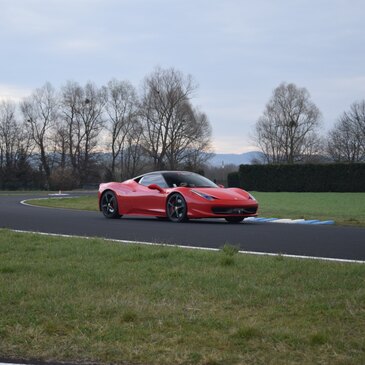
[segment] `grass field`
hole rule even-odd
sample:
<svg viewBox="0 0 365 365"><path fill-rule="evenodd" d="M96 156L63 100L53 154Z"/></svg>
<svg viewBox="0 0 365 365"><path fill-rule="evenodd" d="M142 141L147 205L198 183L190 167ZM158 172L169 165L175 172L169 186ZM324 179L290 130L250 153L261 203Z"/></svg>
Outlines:
<svg viewBox="0 0 365 365"><path fill-rule="evenodd" d="M260 206L259 215L264 216L282 218L292 218L317 219L324 220L333 219L337 224L352 225L360 225L365 226L365 193L287 193L283 192L277 193L253 192L254 196L258 199Z"/></svg>
<svg viewBox="0 0 365 365"><path fill-rule="evenodd" d="M130 364L186 364L214 365L247 364L365 364L365 265L334 263L291 259L280 257L260 257L237 254L233 247L226 247L219 252L202 252L169 247L156 247L107 243L99 239L72 239L51 237L0 230L0 357L79 362Z"/></svg>
<svg viewBox="0 0 365 365"><path fill-rule="evenodd" d="M306 219L335 220L336 224L347 225L356 225L365 226L365 193L278 193L252 192L259 202L259 215L265 217L288 218L297 219L302 218ZM57 198L33 201L30 203L38 205L69 208L71 209L92 210L97 210L97 198L95 194L94 196L85 196L73 199L61 199Z"/></svg>
<svg viewBox="0 0 365 365"><path fill-rule="evenodd" d="M60 208L72 209L98 211L98 199L96 193L92 195L85 195L77 197L65 197L61 198L57 197L52 197L45 199L37 199L28 201L26 202L33 205L42 206Z"/></svg>

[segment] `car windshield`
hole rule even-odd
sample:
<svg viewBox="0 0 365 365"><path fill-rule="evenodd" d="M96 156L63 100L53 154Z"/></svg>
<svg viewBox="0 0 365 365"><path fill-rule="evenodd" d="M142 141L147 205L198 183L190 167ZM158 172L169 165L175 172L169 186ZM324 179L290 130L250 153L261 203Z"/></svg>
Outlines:
<svg viewBox="0 0 365 365"><path fill-rule="evenodd" d="M177 187L186 187L215 188L219 187L215 183L204 177L195 173L187 172L169 172L165 173L162 173L167 183L170 188Z"/></svg>

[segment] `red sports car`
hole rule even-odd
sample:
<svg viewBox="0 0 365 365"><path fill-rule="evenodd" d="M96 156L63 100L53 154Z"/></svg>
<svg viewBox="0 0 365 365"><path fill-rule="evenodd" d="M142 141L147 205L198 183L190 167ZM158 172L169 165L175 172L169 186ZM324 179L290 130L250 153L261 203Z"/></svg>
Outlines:
<svg viewBox="0 0 365 365"><path fill-rule="evenodd" d="M235 223L241 222L246 217L257 216L258 203L252 195L240 188L226 188L217 185L208 179L198 174L184 171L159 171L145 174L120 183L112 182L100 184L98 195L100 209L106 218L119 218L123 215L135 215L154 216L161 219L168 219L174 222L181 222L191 218L225 218L228 222Z"/></svg>

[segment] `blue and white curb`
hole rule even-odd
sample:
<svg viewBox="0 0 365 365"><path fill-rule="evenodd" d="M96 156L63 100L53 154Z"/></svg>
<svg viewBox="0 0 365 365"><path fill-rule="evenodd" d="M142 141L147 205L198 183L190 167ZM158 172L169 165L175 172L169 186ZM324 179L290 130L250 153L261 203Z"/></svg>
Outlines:
<svg viewBox="0 0 365 365"><path fill-rule="evenodd" d="M245 222L249 222L256 223L256 222L261 223L267 223L265 222L272 223L293 224L301 224L320 225L328 225L335 224L335 221L331 220L326 220L324 221L318 220L292 219L267 218L263 217L258 217L260 218L254 217L249 217L245 219Z"/></svg>

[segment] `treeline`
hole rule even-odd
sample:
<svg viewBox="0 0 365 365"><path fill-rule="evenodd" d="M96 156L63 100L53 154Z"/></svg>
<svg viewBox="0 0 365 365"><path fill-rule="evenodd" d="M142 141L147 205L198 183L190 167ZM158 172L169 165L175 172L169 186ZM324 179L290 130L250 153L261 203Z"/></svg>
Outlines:
<svg viewBox="0 0 365 365"><path fill-rule="evenodd" d="M211 127L207 116L194 105L192 99L197 87L192 77L172 68L166 69L158 68L144 78L139 91L128 81L113 80L100 87L90 82L85 85L70 81L57 90L48 82L18 103L4 101L0 103L0 189L69 189L86 186L102 181L123 180L150 170L181 169L203 172L212 179L225 183L228 171L206 166L211 154ZM281 83L274 91L255 127L253 135L255 144L263 153L263 158L252 162L259 164L289 165L326 162L347 163L365 162L365 100L353 103L338 119L326 137L321 132L321 112L311 99L308 91L293 84Z"/></svg>
<svg viewBox="0 0 365 365"><path fill-rule="evenodd" d="M192 104L192 96L198 87L190 75L186 76L173 68L167 69L157 68L143 80L140 93L129 81L112 80L106 85L99 87L90 82L83 86L76 82L68 82L58 91L48 82L18 104L8 101L0 102L0 189L71 189L106 180L123 180L152 169L180 169L199 170L209 158L211 146L211 128L207 116Z"/></svg>
<svg viewBox="0 0 365 365"><path fill-rule="evenodd" d="M293 84L282 83L274 90L271 98L267 104L262 115L256 123L253 136L255 143L263 153L263 161L255 161L275 164L314 163L323 160L320 156L326 156L328 162L344 162L348 163L365 162L365 100L354 102L347 111L343 112L327 135L322 135L321 112L311 99L308 91L304 88L300 88Z"/></svg>
<svg viewBox="0 0 365 365"><path fill-rule="evenodd" d="M365 164L361 163L337 163L335 164L280 164L258 165L241 165L238 172L233 172L228 174L228 185L232 187L241 187L248 190L255 191L280 192L280 191L291 192L365 192Z"/></svg>

